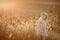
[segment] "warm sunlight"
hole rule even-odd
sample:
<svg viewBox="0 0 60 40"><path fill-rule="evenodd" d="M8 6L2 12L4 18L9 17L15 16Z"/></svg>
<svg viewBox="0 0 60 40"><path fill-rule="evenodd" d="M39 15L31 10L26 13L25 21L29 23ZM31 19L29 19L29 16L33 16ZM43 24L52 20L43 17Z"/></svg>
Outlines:
<svg viewBox="0 0 60 40"><path fill-rule="evenodd" d="M1 4L0 2L0 7L5 8L11 8L15 6L17 4L10 2L2 2Z"/></svg>

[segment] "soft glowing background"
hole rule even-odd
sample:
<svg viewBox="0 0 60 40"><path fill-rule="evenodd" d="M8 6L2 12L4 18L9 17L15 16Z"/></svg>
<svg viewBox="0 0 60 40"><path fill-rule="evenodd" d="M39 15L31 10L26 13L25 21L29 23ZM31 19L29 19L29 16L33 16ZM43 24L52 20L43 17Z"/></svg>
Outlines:
<svg viewBox="0 0 60 40"><path fill-rule="evenodd" d="M45 0L47 1L41 0L43 1L37 0L0 0L0 39L3 40L38 40L36 39L40 40L40 38L36 36L36 28L38 24L38 20L37 22L38 18L39 20L40 14L42 11L46 11L49 15L49 21L51 25L51 28L49 30L49 36L47 40L57 40L55 39L60 40L60 32L59 27L60 29L59 23L60 25L59 21L60 23L59 18L60 20L60 14L59 16L60 12L60 3L56 0L49 0L51 1Z"/></svg>

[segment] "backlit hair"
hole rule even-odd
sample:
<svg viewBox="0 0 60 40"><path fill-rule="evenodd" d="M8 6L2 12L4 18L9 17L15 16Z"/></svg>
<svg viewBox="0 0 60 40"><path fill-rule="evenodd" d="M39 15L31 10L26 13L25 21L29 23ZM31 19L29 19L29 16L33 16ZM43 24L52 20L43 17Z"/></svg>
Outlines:
<svg viewBox="0 0 60 40"><path fill-rule="evenodd" d="M44 15L46 15L48 18L48 13L46 12L41 12L41 16Z"/></svg>

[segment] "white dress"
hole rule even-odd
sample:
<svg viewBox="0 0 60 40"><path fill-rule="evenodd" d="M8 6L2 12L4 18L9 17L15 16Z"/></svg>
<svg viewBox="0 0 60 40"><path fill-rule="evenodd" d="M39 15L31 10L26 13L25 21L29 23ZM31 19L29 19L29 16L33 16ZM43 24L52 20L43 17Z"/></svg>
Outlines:
<svg viewBox="0 0 60 40"><path fill-rule="evenodd" d="M48 36L48 35L47 31L48 33L47 29L46 25L47 27L47 22L41 18L40 17L38 24L37 31L37 35Z"/></svg>

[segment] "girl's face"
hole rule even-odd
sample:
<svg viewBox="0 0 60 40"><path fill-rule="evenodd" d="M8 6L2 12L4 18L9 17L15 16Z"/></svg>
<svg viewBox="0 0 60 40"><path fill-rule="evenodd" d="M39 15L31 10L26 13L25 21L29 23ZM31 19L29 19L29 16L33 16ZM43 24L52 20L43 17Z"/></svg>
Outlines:
<svg viewBox="0 0 60 40"><path fill-rule="evenodd" d="M43 14L42 17L45 21L47 18L47 16Z"/></svg>

